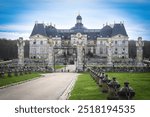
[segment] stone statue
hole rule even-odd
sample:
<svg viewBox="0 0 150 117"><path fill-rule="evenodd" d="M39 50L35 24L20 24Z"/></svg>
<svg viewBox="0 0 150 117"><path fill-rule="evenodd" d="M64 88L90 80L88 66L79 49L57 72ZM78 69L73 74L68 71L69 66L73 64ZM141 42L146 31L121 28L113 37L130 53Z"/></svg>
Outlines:
<svg viewBox="0 0 150 117"><path fill-rule="evenodd" d="M20 66L24 66L24 50L25 42L24 42L22 37L18 37L20 38L17 40L18 54L18 65Z"/></svg>
<svg viewBox="0 0 150 117"><path fill-rule="evenodd" d="M138 37L138 41L136 42L137 52L137 57L136 55L137 62L137 66L143 66L142 59L143 61L143 50L144 42L142 41L142 37Z"/></svg>
<svg viewBox="0 0 150 117"><path fill-rule="evenodd" d="M118 93L120 86L119 82L117 81L115 77L113 77L113 79L108 83L109 89L108 95L107 98L109 100L118 100L118 98L119 100Z"/></svg>
<svg viewBox="0 0 150 117"><path fill-rule="evenodd" d="M119 97L119 99L124 100L130 100L135 96L135 92L132 87L129 86L129 82L124 82L124 87L121 88L118 93Z"/></svg>
<svg viewBox="0 0 150 117"><path fill-rule="evenodd" d="M54 44L52 40L53 39L48 39L48 65L53 71L54 59L54 55L53 48Z"/></svg>
<svg viewBox="0 0 150 117"><path fill-rule="evenodd" d="M108 40L107 44L106 42L107 50L107 64L108 66L112 66L112 44L111 40Z"/></svg>

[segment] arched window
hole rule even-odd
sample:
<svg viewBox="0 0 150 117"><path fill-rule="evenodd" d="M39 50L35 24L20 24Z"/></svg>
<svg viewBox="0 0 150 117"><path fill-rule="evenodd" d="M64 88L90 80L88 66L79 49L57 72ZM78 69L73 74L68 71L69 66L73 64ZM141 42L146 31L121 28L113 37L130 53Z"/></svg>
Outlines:
<svg viewBox="0 0 150 117"><path fill-rule="evenodd" d="M43 45L43 41L40 41L40 44Z"/></svg>

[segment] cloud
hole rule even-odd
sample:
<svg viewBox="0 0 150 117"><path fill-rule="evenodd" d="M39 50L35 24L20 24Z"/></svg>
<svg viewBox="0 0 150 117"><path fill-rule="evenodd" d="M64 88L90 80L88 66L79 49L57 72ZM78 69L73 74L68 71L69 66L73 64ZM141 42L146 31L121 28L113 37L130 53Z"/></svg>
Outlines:
<svg viewBox="0 0 150 117"><path fill-rule="evenodd" d="M19 37L23 37L26 41L26 38L28 41L30 34L31 33L23 33L19 32L21 33L17 32L0 32L0 38L3 38L15 40L19 38Z"/></svg>
<svg viewBox="0 0 150 117"><path fill-rule="evenodd" d="M34 28L29 24L23 25L25 24L11 24L9 25L0 25L0 30L12 32L14 31L17 32L28 32L32 30L30 29Z"/></svg>
<svg viewBox="0 0 150 117"><path fill-rule="evenodd" d="M35 4L31 3L30 7L34 7L22 13L15 16L16 22L16 23L9 24L5 25L0 25L0 29L6 31L0 33L0 37L5 36L7 36L7 32L10 37L8 38L18 38L20 34L28 38L33 28L34 24L35 21L42 22L46 24L51 22L56 25L56 28L61 29L66 28L64 29L68 29L74 26L76 21L76 17L79 11L83 19L83 24L88 28L98 28L98 29L102 28L103 24L106 24L106 22L109 24L113 24L115 20L116 23L121 21L123 22L124 21L128 35L129 35L130 39L134 39L138 37L139 36L145 36L146 39L150 39L149 36L147 36L150 31L146 30L145 23L141 24L141 22L134 19L132 19L133 14L131 14L127 11L116 8L113 5L115 4L109 4L109 1L116 3L116 2L120 3L131 2L139 3L140 2L147 2L147 0L109 0L106 2L106 0L58 0L54 1L50 0L43 0L45 1L38 0Z"/></svg>

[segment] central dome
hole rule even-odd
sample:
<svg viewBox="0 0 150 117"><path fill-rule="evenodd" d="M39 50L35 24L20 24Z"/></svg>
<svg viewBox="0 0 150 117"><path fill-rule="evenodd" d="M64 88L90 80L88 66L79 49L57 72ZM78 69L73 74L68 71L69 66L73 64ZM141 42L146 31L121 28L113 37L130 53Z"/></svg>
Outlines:
<svg viewBox="0 0 150 117"><path fill-rule="evenodd" d="M77 17L77 20L82 20L82 18L79 14Z"/></svg>

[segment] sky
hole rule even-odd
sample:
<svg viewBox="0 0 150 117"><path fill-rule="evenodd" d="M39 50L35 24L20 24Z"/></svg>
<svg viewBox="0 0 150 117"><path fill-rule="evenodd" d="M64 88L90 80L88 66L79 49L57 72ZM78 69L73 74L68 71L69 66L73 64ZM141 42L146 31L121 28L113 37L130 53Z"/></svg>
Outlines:
<svg viewBox="0 0 150 117"><path fill-rule="evenodd" d="M148 0L0 0L0 38L15 39L19 39L17 38L22 37L25 39L29 39L29 37L32 31L35 22L44 23L47 25L51 24L56 26L57 29L69 29L75 25L76 21L76 17L79 13L82 17L82 21L85 27L89 29L101 29L103 26L103 24L111 24L123 22L130 40L135 40L139 37L142 37L144 41L145 40L150 40L150 1Z"/></svg>

